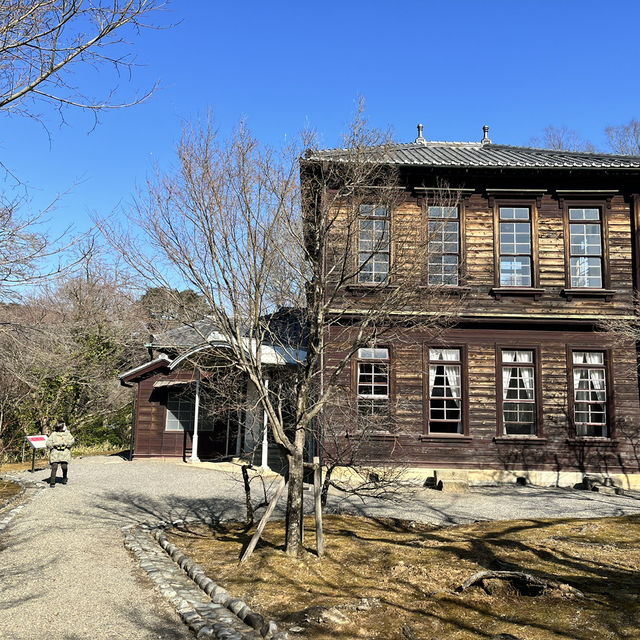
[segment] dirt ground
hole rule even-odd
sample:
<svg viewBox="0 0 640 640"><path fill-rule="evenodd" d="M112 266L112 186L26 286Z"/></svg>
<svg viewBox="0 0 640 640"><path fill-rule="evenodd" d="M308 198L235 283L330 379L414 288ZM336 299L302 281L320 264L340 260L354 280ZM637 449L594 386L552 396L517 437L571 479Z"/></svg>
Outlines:
<svg viewBox="0 0 640 640"><path fill-rule="evenodd" d="M311 550L316 544L312 518L305 523L305 542L310 551L297 560L282 554L283 531L281 522L271 522L249 563L239 568L238 559L252 532L237 523L172 532L171 539L204 568L207 574L237 597L244 598L251 607L290 631L290 636L315 640L373 638L388 640L486 640L494 634L510 633L523 640L574 639L579 640L640 639L640 516L596 519L553 519L489 522L442 528L401 521L345 516L327 516L325 523L326 555L320 560ZM508 582L492 580L458 594L455 589L476 571L487 570L520 570L566 583L585 594L581 596L568 589L550 589L538 596L524 595Z"/></svg>

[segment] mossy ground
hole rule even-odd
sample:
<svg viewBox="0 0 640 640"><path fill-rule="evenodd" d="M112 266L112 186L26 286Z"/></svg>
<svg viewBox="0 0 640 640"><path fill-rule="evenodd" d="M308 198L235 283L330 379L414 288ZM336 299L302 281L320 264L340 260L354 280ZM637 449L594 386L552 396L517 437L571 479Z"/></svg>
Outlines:
<svg viewBox="0 0 640 640"><path fill-rule="evenodd" d="M527 640L568 639L585 640L640 639L640 516L599 519L550 519L475 523L471 525L441 528L400 521L346 516L328 516L325 520L326 555L320 560L310 551L300 558L287 557L282 551L284 538L282 522L270 522L252 558L240 568L237 561L252 532L237 522L172 532L169 537L200 565L217 582L286 629L294 625L305 628L300 637L316 640L360 638L439 640L486 639L497 633L510 633ZM491 595L478 586L457 595L454 589L475 572L487 569L512 569L544 575L568 583L586 594L584 598L554 591L535 597L522 596L507 587ZM305 542L311 549L315 542L313 519L305 521ZM347 621L329 622L321 611L334 607Z"/></svg>

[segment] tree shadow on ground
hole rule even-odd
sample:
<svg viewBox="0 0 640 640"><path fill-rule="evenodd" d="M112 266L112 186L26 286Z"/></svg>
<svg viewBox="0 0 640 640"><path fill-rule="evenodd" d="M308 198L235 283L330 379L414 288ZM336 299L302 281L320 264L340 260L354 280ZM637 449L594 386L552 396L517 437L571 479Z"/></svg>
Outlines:
<svg viewBox="0 0 640 640"><path fill-rule="evenodd" d="M600 632L616 637L628 637L630 627L640 619L636 591L638 573L636 567L622 566L624 549L619 562L607 563L589 554L572 553L555 542L559 526L587 526L584 519L577 524L575 519L518 521L500 531L482 530L483 525L444 529L416 530L411 522L373 518L380 527L410 536L408 540L392 540L365 527L341 528L338 533L354 539L358 553L348 561L334 556L330 546L321 563L335 566L328 578L317 563L309 565L313 578L313 595L316 601L339 607L351 604L365 594L377 598L391 613L381 614L396 622L409 616L418 621L416 637L434 632L420 626L428 619L456 633L473 634L463 636L482 638L507 630L518 635L516 627L526 627L530 632L523 637L540 638L556 637L589 640L595 636L592 627L568 621L575 616L598 620ZM572 585L585 593L586 598L572 598L546 593L538 599L516 594L493 598L476 588L462 594L454 593L455 587L471 574L483 570L509 569L546 576ZM390 547L390 564L407 557L411 548L418 546L446 555L451 565L467 572L458 582L451 582L440 594L424 590L429 578L428 568L423 581L403 578L404 562L386 568L382 562L374 577L363 581L361 569L384 555L380 549L386 546ZM295 564L287 563L283 557L281 562L269 563L256 557L254 566L248 566L246 579L235 581L241 598L254 589L253 575L269 570L273 582L293 592L302 588L294 574ZM390 584L405 594L399 603L391 597ZM625 526L640 527L639 516L625 520ZM390 582L382 579L399 567L403 570ZM561 612L558 616L548 615L551 609ZM397 632L388 634L388 638L402 637ZM636 552L640 544L630 544ZM304 608L292 617L304 614Z"/></svg>

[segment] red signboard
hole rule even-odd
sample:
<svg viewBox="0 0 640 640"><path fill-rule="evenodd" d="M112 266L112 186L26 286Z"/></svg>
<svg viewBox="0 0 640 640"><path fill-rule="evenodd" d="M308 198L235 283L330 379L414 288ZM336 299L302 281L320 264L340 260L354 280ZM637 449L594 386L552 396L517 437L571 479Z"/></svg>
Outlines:
<svg viewBox="0 0 640 640"><path fill-rule="evenodd" d="M36 435L32 436L26 436L26 439L29 443L33 449L37 449L44 448L46 445L47 439L47 435Z"/></svg>

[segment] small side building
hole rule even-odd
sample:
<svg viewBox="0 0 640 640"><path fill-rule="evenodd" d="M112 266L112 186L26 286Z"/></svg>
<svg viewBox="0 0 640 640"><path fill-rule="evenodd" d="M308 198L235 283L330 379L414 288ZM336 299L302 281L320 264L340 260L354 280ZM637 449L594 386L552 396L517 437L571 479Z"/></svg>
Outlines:
<svg viewBox="0 0 640 640"><path fill-rule="evenodd" d="M148 346L151 360L120 374L119 379L122 386L135 387L132 451L133 458L174 458L186 461L218 461L241 457L257 465L277 468L281 463L279 454L271 439L254 385L230 366L224 356L228 343L209 317L200 321L153 336ZM263 345L263 360L267 374L276 376L282 368L290 365L287 355Z"/></svg>

